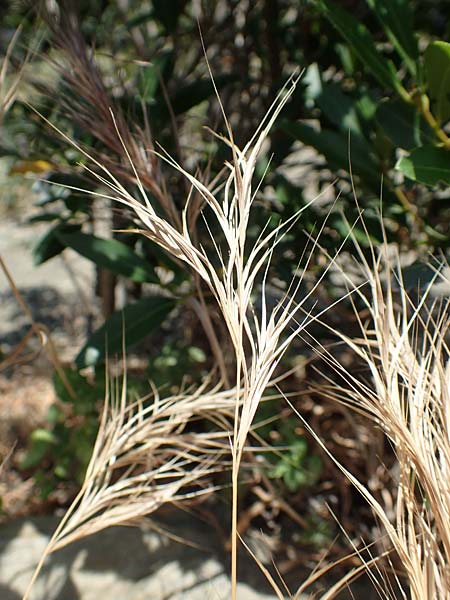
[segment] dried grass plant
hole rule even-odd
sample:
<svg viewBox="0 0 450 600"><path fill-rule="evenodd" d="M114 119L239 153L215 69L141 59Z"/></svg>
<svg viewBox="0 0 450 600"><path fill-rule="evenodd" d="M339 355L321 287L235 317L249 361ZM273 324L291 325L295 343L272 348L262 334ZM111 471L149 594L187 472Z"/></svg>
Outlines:
<svg viewBox="0 0 450 600"><path fill-rule="evenodd" d="M450 596L450 352L448 344L450 317L450 301L434 296L436 281L448 287L449 283L442 274L446 271L437 269L431 282L424 287L408 292L403 278L399 255L385 244L376 252L372 249L372 262L368 262L356 243L364 286L357 285L346 276L354 300L359 299L369 317L363 322L359 316L361 312L355 308L361 331L361 338L349 338L340 332L336 332L341 339L367 367L368 377L364 380L342 366L331 354L324 352L324 356L336 371L337 378L321 389L322 394L370 418L374 427L383 431L396 456L398 472L392 473L394 492L394 519L391 507L378 498L346 468L340 464L328 453L369 504L380 525L379 555L389 557L388 564L389 575L378 566L378 555L367 562L355 547L370 574L371 579L381 598L410 598L414 600L448 600ZM353 576L361 572L360 567L335 585L338 592ZM318 436L312 432L319 444L326 450ZM334 597L329 589L324 598ZM337 385L336 380L345 382Z"/></svg>
<svg viewBox="0 0 450 600"><path fill-rule="evenodd" d="M48 554L72 541L108 526L133 522L166 503L209 490L195 487L231 456L232 506L232 600L236 600L238 553L238 486L240 469L248 437L258 407L290 342L318 315L302 312L321 280L298 302L301 275L295 279L279 302L271 309L266 299L266 282L271 257L284 233L298 221L301 211L273 230L264 229L252 245L247 238L249 219L260 184L253 184L256 163L270 129L297 82L294 77L280 93L249 143L239 150L222 107L227 135L218 137L229 147L230 157L220 179L205 183L163 152L152 152L150 164L163 160L184 175L192 190L180 215L171 203L162 217L145 192L154 185L134 136L125 126L97 85L90 63L79 62L73 84L83 80L82 93L93 94L93 99L83 96L81 118L109 133L104 139L120 157L120 168L84 149L59 132L91 162L88 169L101 187L98 191L81 191L110 200L134 211L137 230L164 249L208 287L216 301L234 349L235 373L229 386L222 363L220 384L210 390L207 385L185 394L161 400L155 389L152 401L127 403L125 385L106 402L100 430L82 490L53 536L24 598L28 599L34 579ZM372 508L391 544L380 552L386 556L393 548L402 563L408 584L404 590L400 578L395 579L400 594L413 600L450 599L450 444L449 351L446 340L449 318L448 304L429 304L430 286L415 303L406 291L398 265L391 263L383 247L370 265L358 249L366 286L361 287L348 280L349 292L362 301L371 316L367 323L360 320L362 338L353 339L337 334L367 366L370 376L365 382L344 369L332 355L323 353L345 384L330 383L322 393L371 417L375 427L381 427L396 453L399 467L394 523L380 501L342 465L338 465ZM367 567L382 598L395 598L395 591L379 569L376 557L357 567L321 597L328 600ZM189 433L187 426L194 418L215 416L216 429L205 434ZM191 225L201 217L211 233L213 218L220 234L210 234L208 245L199 243ZM294 598L330 569L327 565L301 585ZM73 56L78 54L75 37L62 37ZM210 329L211 325L203 299L199 296L198 309ZM95 99L102 97L102 119L96 121ZM125 171L127 184L133 183L138 193L134 196L122 182ZM285 594L266 573L279 599Z"/></svg>
<svg viewBox="0 0 450 600"><path fill-rule="evenodd" d="M230 147L231 160L226 164L222 181L212 181L209 186L185 170L168 155L158 154L159 158L166 161L185 176L192 188L203 201L201 212L209 232L208 220L216 219L222 239L211 234L212 252L194 241L194 235L188 225L190 196L180 217L181 231L164 217L159 216L149 199L112 111L111 116L140 196L135 198L105 165L59 132L90 160L97 170L90 171L107 191L87 192L123 205L134 212L140 225L139 231L160 246L173 257L183 263L206 284L217 302L230 337L235 356L234 384L224 391L234 396L234 410L230 435L232 484L232 598L236 598L238 529L238 489L239 473L246 442L256 411L282 357L291 342L307 324L311 317L307 314L302 320L294 321L295 317L314 293L319 280L300 302L296 300L302 281L301 274L296 278L280 301L271 309L267 307L265 286L271 256L283 235L298 219L302 210L271 231L263 231L251 247L247 240L247 230L251 211L259 185L254 188L253 179L257 159L272 125L295 87L296 80L292 78L287 87L281 91L253 137L241 151L236 145L223 110L228 137L218 136ZM120 428L129 426L118 416L113 419L121 426L103 425L94 455L97 462L103 460L104 431L110 431L121 440ZM128 491L124 496L115 497L114 514L121 515L122 522L126 523L134 516L132 508L127 502L132 492ZM96 468L89 468L81 494L77 501L82 506L90 505L90 489L95 485ZM148 414L138 412L133 425L146 420ZM85 535L97 528L87 525L79 530L80 535ZM115 466L107 460L104 466L107 473ZM49 551L58 547L59 532ZM189 482L194 481L194 471L189 474ZM191 419L191 415L184 415L185 423ZM124 407L121 415L130 415ZM146 506L150 511L151 503L147 499ZM105 475L102 484L111 478ZM306 271L309 258L303 267ZM74 530L70 536L78 536Z"/></svg>
<svg viewBox="0 0 450 600"><path fill-rule="evenodd" d="M35 580L47 556L72 542L114 525L130 525L167 503L172 503L212 492L211 475L218 470L229 468L229 430L235 402L235 390L221 390L217 387L208 389L208 381L195 390L160 399L156 388L149 396L130 403L127 398L126 370L121 388L115 382L110 383L98 434L83 486L52 537L35 572L24 598L28 598ZM199 433L186 428L198 419L209 419L215 426L213 431Z"/></svg>

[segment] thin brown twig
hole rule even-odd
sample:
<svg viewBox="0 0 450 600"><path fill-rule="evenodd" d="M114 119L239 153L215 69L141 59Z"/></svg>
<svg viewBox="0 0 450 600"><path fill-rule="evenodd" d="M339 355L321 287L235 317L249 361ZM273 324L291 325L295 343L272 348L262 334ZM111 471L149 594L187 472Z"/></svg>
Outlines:
<svg viewBox="0 0 450 600"><path fill-rule="evenodd" d="M66 375L58 356L50 332L44 325L39 323L34 320L32 313L25 300L17 287L11 274L0 254L0 265L7 279L16 300L29 321L33 332L39 340L41 347L46 349L50 360L58 374L64 386L72 399L76 399L76 394Z"/></svg>

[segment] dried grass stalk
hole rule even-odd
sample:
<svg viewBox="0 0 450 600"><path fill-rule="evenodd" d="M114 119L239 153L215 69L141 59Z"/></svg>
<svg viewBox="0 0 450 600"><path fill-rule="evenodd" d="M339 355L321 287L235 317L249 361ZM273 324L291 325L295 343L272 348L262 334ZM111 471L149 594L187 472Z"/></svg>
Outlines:
<svg viewBox="0 0 450 600"><path fill-rule="evenodd" d="M296 301L302 278L290 287L282 299L270 311L266 302L265 280L270 259L278 242L290 226L297 221L304 207L289 219L270 232L263 231L251 248L247 242L247 231L250 214L257 190L253 186L253 177L257 159L271 127L295 87L293 79L289 88L282 90L255 134L242 151L237 147L226 119L228 138L221 138L230 147L232 160L226 164L228 174L223 182L208 187L196 177L187 172L168 155L160 156L183 174L204 202L203 215L206 223L212 216L219 226L222 239L211 235L213 252L195 244L188 226L189 200L182 215L183 228L180 232L166 220L158 216L147 195L143 185L139 184L141 199L134 198L110 175L100 180L112 190L110 197L132 209L145 227L141 232L189 267L206 283L217 302L234 348L236 369L235 377L236 405L231 449L233 462L232 471L233 500L232 519L232 598L235 598L237 574L237 542L238 482L239 470L247 437L259 404L275 370L289 344L308 323L309 314L299 323L293 319L320 283L316 284L300 302ZM260 312L255 311L255 295L259 295ZM124 141L124 151L133 165Z"/></svg>
<svg viewBox="0 0 450 600"><path fill-rule="evenodd" d="M129 183L135 183L135 172L129 168L128 157L123 161L123 144L124 142L140 180L151 193L163 210L166 218L176 227L180 226L179 215L161 172L158 157L152 152L153 141L149 123L142 129L135 126L131 129L122 113L108 94L97 66L85 43L78 20L74 3L70 0L62 0L49 11L44 5L40 8L42 15L51 33L54 45L60 52L58 58L54 59L54 66L61 76L64 87L64 93L60 95L60 105L67 118L100 142L107 151L93 154L119 178ZM36 83L37 87L41 89L48 97L55 93L44 84Z"/></svg>
<svg viewBox="0 0 450 600"><path fill-rule="evenodd" d="M8 70L10 66L12 54L20 36L22 27L18 27L14 33L7 47L0 69L0 127L2 126L4 118L6 114L13 104L17 96L18 88L23 76L23 72L26 65L30 58L30 54L28 54L24 62L19 70L12 78L8 78Z"/></svg>

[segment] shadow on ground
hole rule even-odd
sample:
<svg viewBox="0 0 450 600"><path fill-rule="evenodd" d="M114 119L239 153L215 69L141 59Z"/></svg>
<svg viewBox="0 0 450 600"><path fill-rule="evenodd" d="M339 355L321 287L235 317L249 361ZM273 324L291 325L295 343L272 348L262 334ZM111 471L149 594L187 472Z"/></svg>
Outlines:
<svg viewBox="0 0 450 600"><path fill-rule="evenodd" d="M128 527L108 529L69 546L50 556L35 586L32 600L105 600L112 597L130 600L205 600L209 599L218 600L229 598L229 582L228 571L218 541L207 525L184 514L168 517L158 525L190 544L178 542L149 527L137 528ZM57 519L49 517L40 517L11 523L2 527L0 535L0 599L5 600L16 600L21 597L50 535L57 525ZM267 584L257 568L250 563L242 566L241 573L246 581L240 583L240 597L246 600L270 599L274 596L268 592Z"/></svg>

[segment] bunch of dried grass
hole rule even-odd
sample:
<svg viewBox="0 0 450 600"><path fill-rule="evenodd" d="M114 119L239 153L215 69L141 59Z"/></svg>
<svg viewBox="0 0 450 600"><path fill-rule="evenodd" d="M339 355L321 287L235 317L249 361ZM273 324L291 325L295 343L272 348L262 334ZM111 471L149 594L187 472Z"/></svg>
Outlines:
<svg viewBox="0 0 450 600"><path fill-rule="evenodd" d="M195 194L195 214L203 216L208 230L208 220L215 219L222 238L211 234L210 250L198 243L192 230L191 197L187 201L182 214L175 214L172 203L162 218L146 193L157 181L149 181L144 158L120 115L115 116L97 81L90 61L80 61L76 67L82 70L72 82L85 81L80 92L81 103L69 109L86 123L96 123L101 129L97 135L122 158L119 169L75 145L95 165L95 177L108 191L88 192L119 203L135 212L139 231L184 265L209 288L218 305L235 352L234 384L208 392L204 387L190 394L159 400L156 391L153 403L126 404L125 392L106 407L95 449L82 490L51 541L45 555L63 545L112 524L130 523L165 503L185 497L185 487L200 482L225 459L229 434L233 493L232 522L232 599L236 599L238 484L241 461L256 410L288 345L313 318L308 312L303 320L295 320L320 281L300 303L295 302L301 282L300 276L273 309L267 307L265 288L268 264L280 238L298 220L301 211L272 231L263 231L252 247L246 238L250 215L259 186L252 186L256 162L269 131L296 83L281 92L255 134L242 150L237 147L223 110L231 160L225 165L225 177L207 185L167 155L154 153L153 157L166 161L185 176ZM426 303L430 288L415 305L409 297L397 270L400 304L396 304L390 278L395 270L386 258L387 277L384 288L379 270L382 253L369 265L360 252L365 277L369 283L369 292L350 283L351 293L358 295L371 314L370 327L361 322L362 339L341 338L367 364L372 380L365 383L327 356L347 384L333 384L323 393L372 417L391 442L398 458L399 473L395 523L391 522L386 510L367 488L342 466L343 471L372 507L403 564L413 599L449 599L450 445L448 348L444 337L448 324L448 306L441 307L439 316ZM215 415L219 420L217 429L206 434L185 433L187 424L199 416ZM77 37L72 34L59 39L71 56L78 56ZM363 566L350 573L322 597L331 599ZM394 596L389 583L372 576L383 597ZM140 196L134 197L121 181L125 171L126 181L136 183ZM197 308L210 328L211 323L201 296ZM96 120L95 99L101 96L102 119ZM296 596L328 568L303 583ZM161 203L169 197L162 186L161 191ZM226 379L225 366L221 364L222 381ZM271 580L279 598L284 595Z"/></svg>
<svg viewBox="0 0 450 600"><path fill-rule="evenodd" d="M433 296L435 280L444 280L443 271L437 270L431 282L423 288L409 293L404 282L399 258L385 243L376 255L373 249L372 263L366 262L362 250L358 247L363 280L368 283L361 287L347 278L349 286L354 291L355 313L360 323L361 339L350 338L337 331L339 337L367 367L368 376L365 380L343 367L329 352L324 355L336 371L341 385L332 380L321 390L322 394L371 418L374 427L383 431L396 456L398 473L393 472L395 496L392 520L392 507L386 505L348 470L331 456L371 507L381 526L380 555L389 556L391 576L379 569L377 557L368 561L361 559L381 597L387 598L410 597L414 600L450 599L450 350L447 342L450 320L450 303ZM362 570L357 568L334 587L337 591ZM369 316L364 323L359 317L360 311L355 308L357 297ZM331 598L330 589L324 597Z"/></svg>
<svg viewBox="0 0 450 600"><path fill-rule="evenodd" d="M238 476L246 441L258 406L280 360L291 342L312 318L308 315L298 323L294 318L314 293L320 281L299 302L295 300L302 282L300 275L272 310L267 307L265 284L271 256L280 239L298 219L305 206L288 220L269 232L263 231L251 248L247 241L247 230L253 203L259 187L253 188L253 178L257 159L272 125L295 87L296 82L293 78L288 86L280 92L260 126L246 146L241 151L234 142L233 135L223 110L228 137L219 136L231 150L231 161L225 165L225 177L220 181L215 180L208 186L197 177L187 172L172 157L162 154L158 156L184 175L202 202L201 211L208 230L208 219L215 219L223 239L211 234L212 252L196 242L189 225L190 196L180 217L181 231L165 218L158 215L147 194L143 182L111 110L111 117L122 145L122 151L140 193L139 199L133 196L106 166L60 132L69 141L95 165L98 173L93 173L100 184L107 187L108 192L85 192L115 201L134 211L143 229L136 230L151 239L176 259L183 263L207 285L216 301L230 337L235 356L235 374L234 379L235 407L231 440L233 501L232 518L232 577L234 598L237 576L237 552ZM255 308L257 302L261 307L259 315ZM207 311L206 307L200 302L200 310Z"/></svg>
<svg viewBox="0 0 450 600"><path fill-rule="evenodd" d="M149 396L130 403L127 399L126 372L120 389L111 381L98 434L83 486L52 537L35 572L24 598L28 598L33 584L47 556L51 553L75 541L111 526L134 524L163 505L209 493L214 490L210 477L216 472L229 468L229 431L236 398L235 390L222 390L217 386L211 389L206 382L197 389L161 399L156 388ZM197 420L210 420L215 428L208 432L197 432L188 427Z"/></svg>

